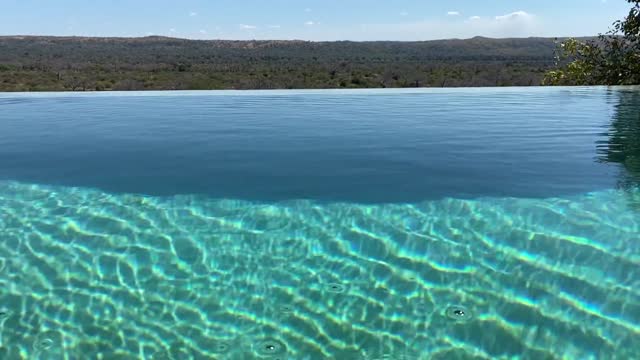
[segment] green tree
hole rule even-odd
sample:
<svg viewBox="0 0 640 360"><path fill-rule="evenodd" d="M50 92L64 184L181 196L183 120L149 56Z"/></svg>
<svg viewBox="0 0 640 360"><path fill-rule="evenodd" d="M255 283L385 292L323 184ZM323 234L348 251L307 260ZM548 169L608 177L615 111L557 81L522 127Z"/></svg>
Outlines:
<svg viewBox="0 0 640 360"><path fill-rule="evenodd" d="M608 33L599 35L598 40L582 42L575 39L570 39L560 44L556 56L557 65L556 69L546 73L543 84L548 85L623 85L640 84L640 0L625 0L633 5L628 14L623 20L616 21Z"/></svg>

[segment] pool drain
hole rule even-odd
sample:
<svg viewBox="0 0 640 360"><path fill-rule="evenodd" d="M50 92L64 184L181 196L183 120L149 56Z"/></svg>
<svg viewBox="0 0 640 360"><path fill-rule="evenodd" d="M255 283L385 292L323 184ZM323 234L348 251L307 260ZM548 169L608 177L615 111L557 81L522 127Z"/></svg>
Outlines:
<svg viewBox="0 0 640 360"><path fill-rule="evenodd" d="M224 354L229 352L231 348L230 344L220 341L221 342L216 342L213 347L213 352L216 354Z"/></svg>
<svg viewBox="0 0 640 360"><path fill-rule="evenodd" d="M464 322L470 320L472 317L472 313L466 308L465 307L456 305L457 306L451 306L447 308L446 312L446 316L451 319L457 321Z"/></svg>
<svg viewBox="0 0 640 360"><path fill-rule="evenodd" d="M37 345L36 343L38 349L43 350L48 350L52 348L54 344L53 340L51 339L46 338L41 340L40 341Z"/></svg>
<svg viewBox="0 0 640 360"><path fill-rule="evenodd" d="M337 283L329 283L325 285L325 290L332 293L343 293L346 291L346 287L344 285Z"/></svg>
<svg viewBox="0 0 640 360"><path fill-rule="evenodd" d="M33 348L37 351L48 351L62 343L62 335L55 331L45 331L45 332L38 334L33 344Z"/></svg>
<svg viewBox="0 0 640 360"><path fill-rule="evenodd" d="M4 320L5 320L10 317L12 313L11 310L4 308L0 308L0 322Z"/></svg>
<svg viewBox="0 0 640 360"><path fill-rule="evenodd" d="M257 355L262 356L272 357L284 354L287 350L285 344L277 340L273 339L264 339L254 345L254 351Z"/></svg>

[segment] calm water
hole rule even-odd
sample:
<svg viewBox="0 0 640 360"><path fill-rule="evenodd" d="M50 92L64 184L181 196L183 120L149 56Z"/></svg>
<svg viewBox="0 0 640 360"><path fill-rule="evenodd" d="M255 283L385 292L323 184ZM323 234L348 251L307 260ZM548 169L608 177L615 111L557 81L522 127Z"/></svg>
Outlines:
<svg viewBox="0 0 640 360"><path fill-rule="evenodd" d="M398 91L186 92L84 94L0 94L0 359L345 359L640 359L640 88L513 88Z"/></svg>

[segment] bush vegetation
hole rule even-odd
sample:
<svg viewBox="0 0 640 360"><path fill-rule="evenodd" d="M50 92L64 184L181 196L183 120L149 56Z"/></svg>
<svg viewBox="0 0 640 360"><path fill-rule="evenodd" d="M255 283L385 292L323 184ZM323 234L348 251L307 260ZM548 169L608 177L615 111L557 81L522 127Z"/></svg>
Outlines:
<svg viewBox="0 0 640 360"><path fill-rule="evenodd" d="M295 41L199 41L160 37L131 38L31 37L15 37L0 37L0 91L88 91L121 90L220 89L351 88L497 86L520 86L539 85L545 73L553 68L555 43L552 39L542 38L514 39L491 39L478 37L466 40L449 40L418 42L317 42Z"/></svg>

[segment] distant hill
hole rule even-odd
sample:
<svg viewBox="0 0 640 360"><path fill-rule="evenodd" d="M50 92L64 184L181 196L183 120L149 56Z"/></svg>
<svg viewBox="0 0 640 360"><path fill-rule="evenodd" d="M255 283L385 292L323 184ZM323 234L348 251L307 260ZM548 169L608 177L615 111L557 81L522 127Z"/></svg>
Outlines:
<svg viewBox="0 0 640 360"><path fill-rule="evenodd" d="M392 87L521 86L538 85L545 71L553 66L555 43L553 38L536 38L493 39L480 37L464 40L444 40L417 42L360 42L254 41L190 40L162 37L116 38L19 36L0 37L0 91L86 90L220 89L327 88Z"/></svg>

